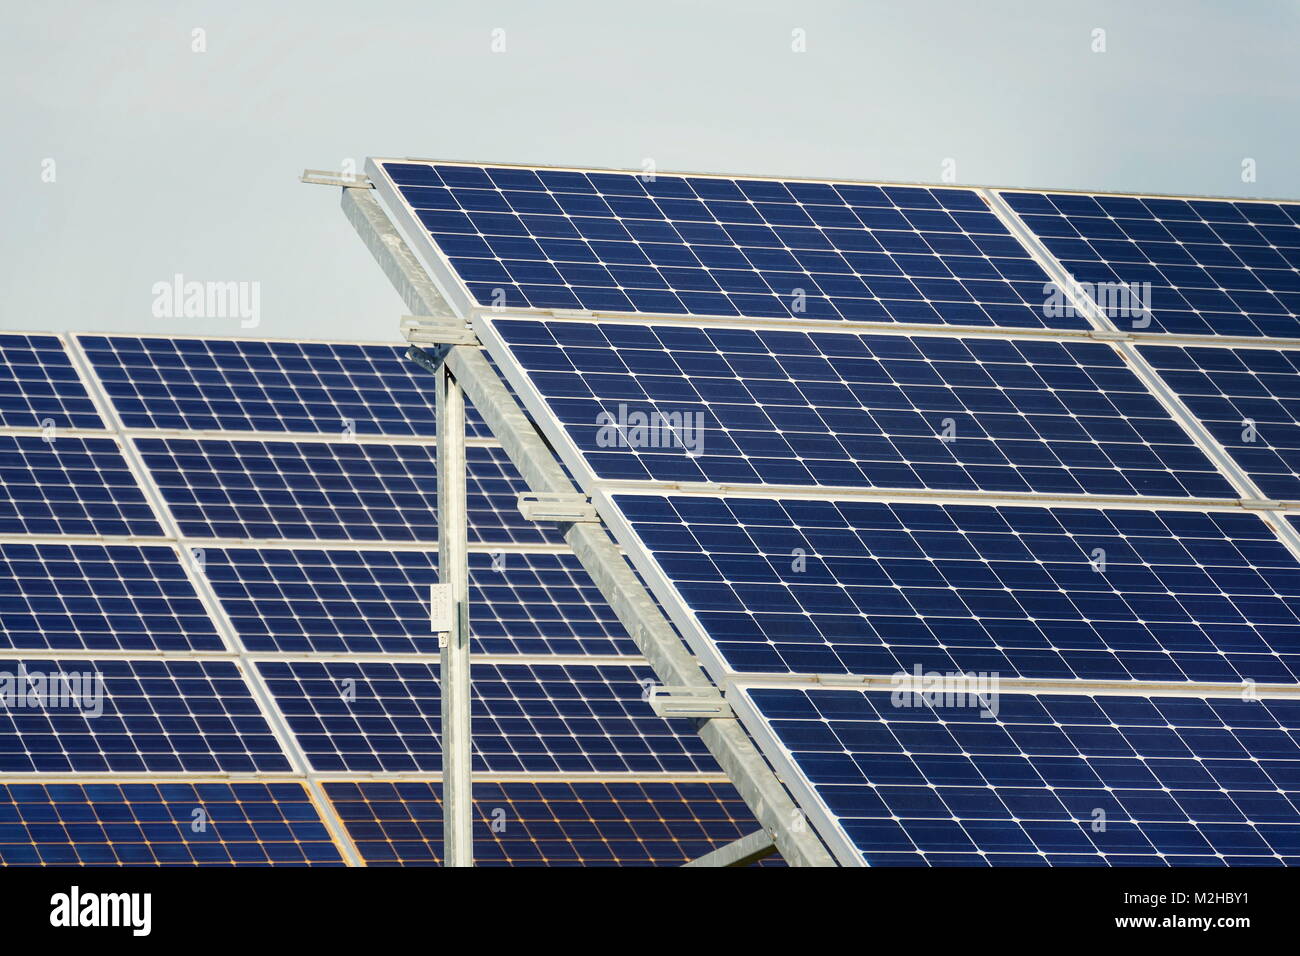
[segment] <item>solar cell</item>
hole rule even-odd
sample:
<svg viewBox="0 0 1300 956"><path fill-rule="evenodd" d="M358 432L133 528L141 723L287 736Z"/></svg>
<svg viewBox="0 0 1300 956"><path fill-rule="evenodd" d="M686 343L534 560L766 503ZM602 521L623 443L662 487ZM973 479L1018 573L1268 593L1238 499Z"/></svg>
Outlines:
<svg viewBox="0 0 1300 956"><path fill-rule="evenodd" d="M753 687L742 694L767 723L783 755L836 828L845 852L870 865L1276 865L1300 863L1300 750L1294 735L1300 724L1300 701L1203 698L1002 694L974 701L958 697L928 700L906 692Z"/></svg>
<svg viewBox="0 0 1300 956"><path fill-rule="evenodd" d="M81 438L55 434L50 441L43 436L0 435L0 534L130 535L158 535L162 532L116 441L110 438Z"/></svg>
<svg viewBox="0 0 1300 956"><path fill-rule="evenodd" d="M470 166L385 161L378 164L377 178L405 203L411 225L440 251L479 306L645 313L1026 328L1086 328L1088 323L1076 316L1046 317L1042 309L1045 273L975 192L966 189L871 185Z"/></svg>
<svg viewBox="0 0 1300 956"><path fill-rule="evenodd" d="M1217 200L1003 191L1001 195L1077 281L1090 284L1098 303L1105 306L1115 284L1149 283L1149 313L1112 319L1119 328L1181 334L1300 337L1300 204Z"/></svg>
<svg viewBox="0 0 1300 956"><path fill-rule="evenodd" d="M205 572L246 648L255 651L342 653L437 653L437 637L429 631L429 585L437 581L437 555L433 552L387 552L344 550L205 550ZM573 554L503 552L469 554L471 630L474 650L479 653L638 654L638 650Z"/></svg>
<svg viewBox="0 0 1300 956"><path fill-rule="evenodd" d="M1041 679L1296 682L1300 674L1300 565L1260 517L1247 513L884 503L872 501L617 495L613 501L678 596L660 593L666 607L684 606L691 630L698 627L697 652L746 673L823 673L972 672Z"/></svg>
<svg viewBox="0 0 1300 956"><path fill-rule="evenodd" d="M1269 349L1166 346L1143 346L1138 350L1268 498L1300 500L1300 384L1300 352Z"/></svg>
<svg viewBox="0 0 1300 956"><path fill-rule="evenodd" d="M511 355L598 479L1090 494L1237 497L1232 487L1110 346L1098 343L700 328L499 319L492 322Z"/></svg>
<svg viewBox="0 0 1300 956"><path fill-rule="evenodd" d="M0 543L0 646L19 649L158 650L224 650L224 645L172 547L117 545Z"/></svg>
<svg viewBox="0 0 1300 956"><path fill-rule="evenodd" d="M0 334L0 426L39 428L103 428L103 423L59 339L53 336L13 334Z"/></svg>
<svg viewBox="0 0 1300 956"><path fill-rule="evenodd" d="M124 784L100 783L0 784L0 865L13 866L342 865L342 858L305 789L300 783L206 783L150 782Z"/></svg>
<svg viewBox="0 0 1300 956"><path fill-rule="evenodd" d="M0 660L0 772L230 772L287 771L291 768L235 664L230 661L165 660L63 660Z"/></svg>
<svg viewBox="0 0 1300 956"><path fill-rule="evenodd" d="M629 781L553 782L479 782L475 784L475 866L678 866L758 829L757 821L729 784L666 780L662 782ZM368 866L414 866L442 863L442 814L439 785L420 781L325 783L326 792ZM779 863L778 857L767 857L761 863Z"/></svg>
<svg viewBox="0 0 1300 956"><path fill-rule="evenodd" d="M174 429L372 435L406 437L435 435L434 393L429 374L404 357L404 347L379 344L342 344L261 340L190 339L117 336L81 336L79 341L126 429ZM473 407L467 409L467 433L482 438L490 433Z"/></svg>
<svg viewBox="0 0 1300 956"><path fill-rule="evenodd" d="M473 667L474 770L510 772L717 772L717 767L689 722L655 717L644 697L654 676L646 666L501 664L478 662ZM317 771L440 771L440 701L437 667L425 663L268 661L257 664L297 740Z"/></svg>
<svg viewBox="0 0 1300 956"><path fill-rule="evenodd" d="M437 540L436 450L430 446L350 443L137 439L137 447L185 535L195 537L413 542ZM467 447L469 540L474 543L550 543L562 540L555 528L527 521L517 511L517 495L527 488L502 449L494 447Z"/></svg>

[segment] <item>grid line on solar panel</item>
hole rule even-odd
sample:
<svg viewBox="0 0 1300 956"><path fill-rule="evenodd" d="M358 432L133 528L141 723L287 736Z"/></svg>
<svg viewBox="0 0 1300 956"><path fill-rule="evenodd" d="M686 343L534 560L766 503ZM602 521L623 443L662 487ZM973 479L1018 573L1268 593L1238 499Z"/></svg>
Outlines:
<svg viewBox="0 0 1300 956"><path fill-rule="evenodd" d="M386 552L339 550L205 549L205 574L244 646L251 651L342 653L436 653L438 641L429 629L429 586L438 580L436 552ZM471 633L475 653L638 654L638 650L595 585L573 554L475 553L469 555Z"/></svg>
<svg viewBox="0 0 1300 956"><path fill-rule="evenodd" d="M104 424L59 339L49 335L0 334L0 426L6 427L102 429Z"/></svg>
<svg viewBox="0 0 1300 956"><path fill-rule="evenodd" d="M1300 351L1262 349L1143 345L1137 350L1214 438L1231 456L1267 498L1277 499L1300 499L1300 384Z"/></svg>
<svg viewBox="0 0 1300 956"><path fill-rule="evenodd" d="M348 443L236 441L139 438L135 444L184 535L209 538L386 541L437 541L436 451L432 446ZM518 512L516 495L528 489L502 449L494 447L467 447L468 531L471 543L556 543L563 540L554 528L527 521Z"/></svg>
<svg viewBox="0 0 1300 956"><path fill-rule="evenodd" d="M207 783L151 782L123 784L103 783L0 784L0 866L176 866L342 865L343 861L305 788L299 783Z"/></svg>
<svg viewBox="0 0 1300 956"><path fill-rule="evenodd" d="M55 434L50 442L42 436L0 435L0 534L112 535L159 536L162 531L116 440L109 438L75 437Z"/></svg>
<svg viewBox="0 0 1300 956"><path fill-rule="evenodd" d="M496 319L492 326L597 479L916 489L1193 497L1237 497L1231 485L1110 346L1100 343L696 328Z"/></svg>
<svg viewBox="0 0 1300 956"><path fill-rule="evenodd" d="M1104 307L1114 283L1150 283L1150 315L1110 319L1119 329L1180 334L1300 337L1300 204L1265 202L1002 191L1001 195L1076 281L1095 285L1094 299Z"/></svg>
<svg viewBox="0 0 1300 956"><path fill-rule="evenodd" d="M0 772L271 772L292 769L235 663L221 660L5 660L0 663Z"/></svg>
<svg viewBox="0 0 1300 956"><path fill-rule="evenodd" d="M82 335L78 340L125 428L339 434L348 431L362 436L431 437L436 433L433 384L429 374L406 359L404 347L391 345ZM467 407L467 434L490 438L490 433L475 409Z"/></svg>
<svg viewBox="0 0 1300 956"><path fill-rule="evenodd" d="M998 695L994 701L932 700L891 692L752 688L744 692L864 861L871 865L1275 865L1300 863L1300 701L1065 695Z"/></svg>
<svg viewBox="0 0 1300 956"><path fill-rule="evenodd" d="M1039 679L1295 683L1300 677L1300 563L1261 518L1247 513L1072 508L619 495L613 500L708 642L698 653L715 653L731 670L750 673L978 673Z"/></svg>
<svg viewBox="0 0 1300 956"><path fill-rule="evenodd" d="M475 866L521 866L680 865L758 829L757 821L730 785L679 781L647 782L618 781L475 783ZM368 866L441 865L443 824L439 785L420 781L324 784L326 793Z"/></svg>
<svg viewBox="0 0 1300 956"><path fill-rule="evenodd" d="M654 674L645 665L554 665L478 663L473 670L474 770L504 772L716 772L718 768L689 722L655 717L644 697ZM316 771L440 771L440 693L436 666L423 662L259 661L257 666L296 739Z"/></svg>
<svg viewBox="0 0 1300 956"><path fill-rule="evenodd" d="M167 651L224 650L225 646L174 550L167 546L8 543L0 543L0 647L20 649L151 650Z"/></svg>
<svg viewBox="0 0 1300 956"><path fill-rule="evenodd" d="M1087 328L1087 322L1075 316L1045 317L1041 308L1046 274L975 192L964 188L885 186L659 175L648 180L636 174L382 162L378 165L410 208L412 222L437 248L480 306L904 323L1023 328Z"/></svg>

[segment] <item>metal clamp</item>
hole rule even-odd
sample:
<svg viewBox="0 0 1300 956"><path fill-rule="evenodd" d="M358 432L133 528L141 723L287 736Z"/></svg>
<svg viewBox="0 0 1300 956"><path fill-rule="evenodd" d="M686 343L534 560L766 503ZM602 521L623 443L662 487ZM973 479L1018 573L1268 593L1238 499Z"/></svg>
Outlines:
<svg viewBox="0 0 1300 956"><path fill-rule="evenodd" d="M1095 329L1088 332L1089 337L1101 341L1133 341L1134 337L1132 333L1120 330L1111 330Z"/></svg>
<svg viewBox="0 0 1300 956"><path fill-rule="evenodd" d="M1238 501L1242 508L1250 510L1283 510L1285 507L1284 503L1278 500L1268 499L1263 499L1243 498Z"/></svg>
<svg viewBox="0 0 1300 956"><path fill-rule="evenodd" d="M599 517L588 496L580 494L556 493L520 493L518 497L518 509L525 519L536 522L576 523L583 522L599 522Z"/></svg>
<svg viewBox="0 0 1300 956"><path fill-rule="evenodd" d="M714 689L684 686L651 685L648 690L648 702L655 715L666 718L691 718L706 719L735 717L734 712L718 690Z"/></svg>

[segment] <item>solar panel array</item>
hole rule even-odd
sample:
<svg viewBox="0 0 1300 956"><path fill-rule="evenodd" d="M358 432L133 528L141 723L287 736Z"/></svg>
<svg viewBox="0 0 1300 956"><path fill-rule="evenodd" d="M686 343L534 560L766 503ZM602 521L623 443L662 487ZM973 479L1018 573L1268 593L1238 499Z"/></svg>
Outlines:
<svg viewBox="0 0 1300 956"><path fill-rule="evenodd" d="M838 859L847 864L1258 865L1300 861L1297 737L1300 528L1284 512L1300 500L1296 399L1300 218L1298 205L379 161L371 173L394 218L568 467ZM424 597L437 572L433 381L392 345L0 332L0 864L431 865L441 860L439 686ZM757 828L688 722L658 719L645 699L654 675L555 528L523 521L514 504L525 485L472 407L468 473L474 668L476 852L486 865L680 864ZM1071 277L1065 309L1048 307L1052 276Z"/></svg>
<svg viewBox="0 0 1300 956"><path fill-rule="evenodd" d="M0 863L7 865L431 865L440 861L438 646L428 620L428 588L437 578L436 456L432 378L391 345L117 336L0 335L0 740ZM475 652L476 790L488 822L477 838L486 862L513 865L681 864L758 826L687 722L660 720L645 699L651 674L630 638L554 527L526 522L516 510L522 479L471 409L469 530ZM490 826L497 807L509 809L505 831Z"/></svg>
<svg viewBox="0 0 1300 956"><path fill-rule="evenodd" d="M375 159L369 173L395 222L450 300L473 324L492 359L791 790L826 844L843 864L1247 865L1297 863L1295 709L1300 693L1300 527L1285 512L1300 503L1300 420L1294 383L1300 311L1300 205L484 166Z"/></svg>

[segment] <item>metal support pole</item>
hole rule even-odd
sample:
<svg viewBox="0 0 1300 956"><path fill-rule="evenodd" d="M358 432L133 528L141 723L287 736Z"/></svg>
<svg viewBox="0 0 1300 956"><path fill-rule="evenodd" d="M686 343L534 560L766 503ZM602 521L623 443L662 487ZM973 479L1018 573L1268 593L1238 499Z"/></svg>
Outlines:
<svg viewBox="0 0 1300 956"><path fill-rule="evenodd" d="M437 372L436 419L439 544L439 580L451 588L451 627L440 650L442 757L442 791L444 822L444 865L451 867L473 866L473 815L471 769L471 699L465 431L464 399L462 389L444 361Z"/></svg>

